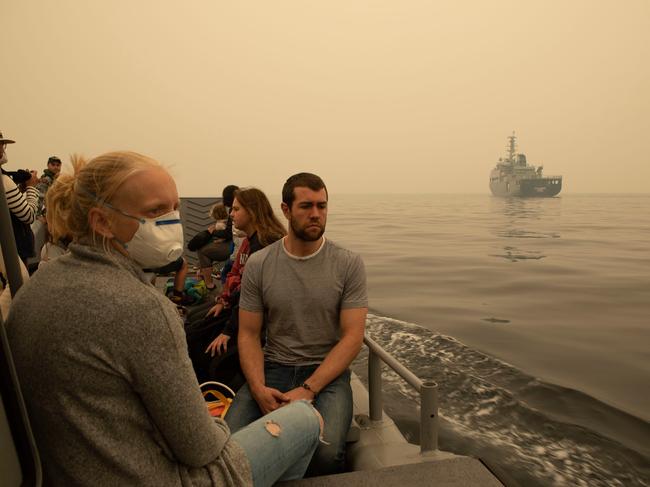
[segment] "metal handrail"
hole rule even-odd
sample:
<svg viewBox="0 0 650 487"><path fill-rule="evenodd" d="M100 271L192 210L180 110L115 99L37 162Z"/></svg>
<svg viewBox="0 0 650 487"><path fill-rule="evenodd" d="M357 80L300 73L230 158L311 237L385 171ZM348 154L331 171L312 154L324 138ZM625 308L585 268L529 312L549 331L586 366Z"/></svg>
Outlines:
<svg viewBox="0 0 650 487"><path fill-rule="evenodd" d="M421 454L438 450L438 397L437 391L438 385L433 381L423 381L414 374L366 334L363 340L369 350L368 365L369 413L371 421L382 421L383 415L382 382L382 361L420 393L420 446Z"/></svg>

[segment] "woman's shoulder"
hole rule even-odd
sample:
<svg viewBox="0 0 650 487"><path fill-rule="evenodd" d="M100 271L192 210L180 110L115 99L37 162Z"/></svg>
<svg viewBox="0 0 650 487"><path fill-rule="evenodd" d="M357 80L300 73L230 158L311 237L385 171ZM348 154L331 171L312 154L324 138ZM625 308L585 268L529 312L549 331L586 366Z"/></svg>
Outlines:
<svg viewBox="0 0 650 487"><path fill-rule="evenodd" d="M76 297L80 300L96 301L93 306L100 307L108 306L114 308L114 312L119 312L131 303L142 304L143 300L151 302L152 298L148 288L155 291L152 285L146 282L144 274L127 258L106 253L101 250L78 244L71 244L68 252L54 259L33 274L34 285L42 292L50 293L54 296Z"/></svg>
<svg viewBox="0 0 650 487"><path fill-rule="evenodd" d="M107 265L105 262L80 258L78 254L69 253L51 261L35 272L29 282L23 288L15 303L19 308L24 306L37 309L55 319L62 320L61 326L76 327L67 317L76 316L75 322L81 327L85 327L87 323L112 323L111 327L118 335L123 327L127 334L160 326L161 321L170 321L178 317L174 305L150 283L146 282L136 273L119 265Z"/></svg>

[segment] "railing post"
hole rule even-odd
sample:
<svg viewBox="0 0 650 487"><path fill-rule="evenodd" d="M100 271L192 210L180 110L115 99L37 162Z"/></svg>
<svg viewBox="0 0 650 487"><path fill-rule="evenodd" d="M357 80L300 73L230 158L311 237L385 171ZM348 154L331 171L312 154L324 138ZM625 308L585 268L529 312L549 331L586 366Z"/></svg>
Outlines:
<svg viewBox="0 0 650 487"><path fill-rule="evenodd" d="M423 381L420 391L421 416L420 420L421 448L422 453L438 450L438 406L437 384L432 381Z"/></svg>
<svg viewBox="0 0 650 487"><path fill-rule="evenodd" d="M381 421L383 408L382 399L382 382L381 373L382 363L381 359L373 350L369 348L368 365L369 402L370 419L373 421Z"/></svg>

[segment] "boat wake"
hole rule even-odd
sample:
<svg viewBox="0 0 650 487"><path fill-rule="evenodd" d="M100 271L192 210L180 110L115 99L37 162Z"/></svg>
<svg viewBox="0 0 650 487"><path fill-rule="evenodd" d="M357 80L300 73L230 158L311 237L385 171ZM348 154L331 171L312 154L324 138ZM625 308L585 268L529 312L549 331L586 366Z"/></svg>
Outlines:
<svg viewBox="0 0 650 487"><path fill-rule="evenodd" d="M441 335L414 324L369 314L367 324L368 334L420 378L430 378L439 384L440 448L460 454L479 456L516 482L526 485L618 486L650 486L650 424L607 405L581 392L545 383L499 360L471 348L448 336ZM394 419L409 441L419 442L417 401L419 394L388 368L384 374L384 409ZM360 377L365 378L367 373L363 366L367 352L365 348L353 367Z"/></svg>

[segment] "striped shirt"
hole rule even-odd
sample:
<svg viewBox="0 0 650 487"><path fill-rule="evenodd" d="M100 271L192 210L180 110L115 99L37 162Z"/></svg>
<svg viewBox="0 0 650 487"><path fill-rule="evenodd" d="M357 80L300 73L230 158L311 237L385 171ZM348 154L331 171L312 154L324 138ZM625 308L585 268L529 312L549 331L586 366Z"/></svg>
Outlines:
<svg viewBox="0 0 650 487"><path fill-rule="evenodd" d="M33 187L27 187L25 193L22 193L12 179L3 173L2 178L6 195L7 202L10 212L16 216L22 223L30 224L34 222L38 207L39 191Z"/></svg>

